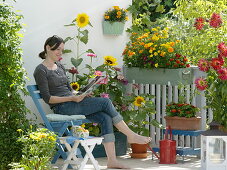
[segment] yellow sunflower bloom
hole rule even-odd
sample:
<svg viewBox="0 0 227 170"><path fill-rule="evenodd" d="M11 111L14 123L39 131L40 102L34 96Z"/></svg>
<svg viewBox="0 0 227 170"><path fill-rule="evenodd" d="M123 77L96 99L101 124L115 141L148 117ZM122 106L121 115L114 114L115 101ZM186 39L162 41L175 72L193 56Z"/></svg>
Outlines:
<svg viewBox="0 0 227 170"><path fill-rule="evenodd" d="M85 13L80 13L82 14L78 14L76 19L77 25L81 28L82 28L86 26L89 24L89 16Z"/></svg>
<svg viewBox="0 0 227 170"><path fill-rule="evenodd" d="M70 84L73 90L78 91L80 89L80 85L76 82L71 82Z"/></svg>
<svg viewBox="0 0 227 170"><path fill-rule="evenodd" d="M106 56L104 57L105 61L104 64L111 66L113 66L117 65L116 58L115 58L111 56Z"/></svg>
<svg viewBox="0 0 227 170"><path fill-rule="evenodd" d="M138 95L135 99L134 104L133 102L134 105L139 107L143 105L142 104L146 103L145 102L145 99L143 97L139 96Z"/></svg>

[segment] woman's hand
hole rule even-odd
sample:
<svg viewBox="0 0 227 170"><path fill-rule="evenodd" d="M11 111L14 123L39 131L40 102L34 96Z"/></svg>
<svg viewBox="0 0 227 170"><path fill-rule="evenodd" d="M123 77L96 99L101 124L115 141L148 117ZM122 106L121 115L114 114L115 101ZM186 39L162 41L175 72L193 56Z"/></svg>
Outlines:
<svg viewBox="0 0 227 170"><path fill-rule="evenodd" d="M72 101L76 102L80 102L88 95L86 94L81 94L83 95L74 96L76 95L71 96Z"/></svg>

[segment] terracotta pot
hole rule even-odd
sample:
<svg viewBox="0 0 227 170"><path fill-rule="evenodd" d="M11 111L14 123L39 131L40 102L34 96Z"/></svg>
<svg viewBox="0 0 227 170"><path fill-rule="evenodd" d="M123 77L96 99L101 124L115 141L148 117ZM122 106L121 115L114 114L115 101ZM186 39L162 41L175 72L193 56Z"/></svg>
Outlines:
<svg viewBox="0 0 227 170"><path fill-rule="evenodd" d="M201 117L194 117L190 118L180 117L175 116L173 117L165 116L166 124L166 126L171 126L172 129L179 130L199 130L201 126Z"/></svg>
<svg viewBox="0 0 227 170"><path fill-rule="evenodd" d="M130 153L130 154L132 158L136 158L140 159L143 158L147 158L147 144L138 144L135 143L131 144L132 153Z"/></svg>

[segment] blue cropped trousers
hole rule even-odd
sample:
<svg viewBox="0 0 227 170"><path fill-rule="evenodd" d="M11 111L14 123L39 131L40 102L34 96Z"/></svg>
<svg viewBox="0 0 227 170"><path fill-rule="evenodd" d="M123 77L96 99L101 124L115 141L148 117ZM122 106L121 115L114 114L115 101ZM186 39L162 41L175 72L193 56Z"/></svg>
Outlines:
<svg viewBox="0 0 227 170"><path fill-rule="evenodd" d="M117 112L110 99L106 98L96 97L89 97L85 98L80 102L69 102L61 103L55 106L54 107L53 109L56 114L71 115L85 115L87 119L91 121L92 122L99 123L101 127L101 134L104 138L103 142L113 142L115 141L115 137L113 131L113 125L118 123L123 120L122 116Z"/></svg>

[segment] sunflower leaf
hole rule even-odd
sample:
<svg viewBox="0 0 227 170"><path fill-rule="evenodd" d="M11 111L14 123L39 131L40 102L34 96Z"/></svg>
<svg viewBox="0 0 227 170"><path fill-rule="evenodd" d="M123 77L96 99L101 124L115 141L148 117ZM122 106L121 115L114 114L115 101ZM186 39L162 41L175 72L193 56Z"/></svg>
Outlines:
<svg viewBox="0 0 227 170"><path fill-rule="evenodd" d="M77 59L73 58L71 58L71 61L74 66L77 67L82 63L83 59L81 58Z"/></svg>

